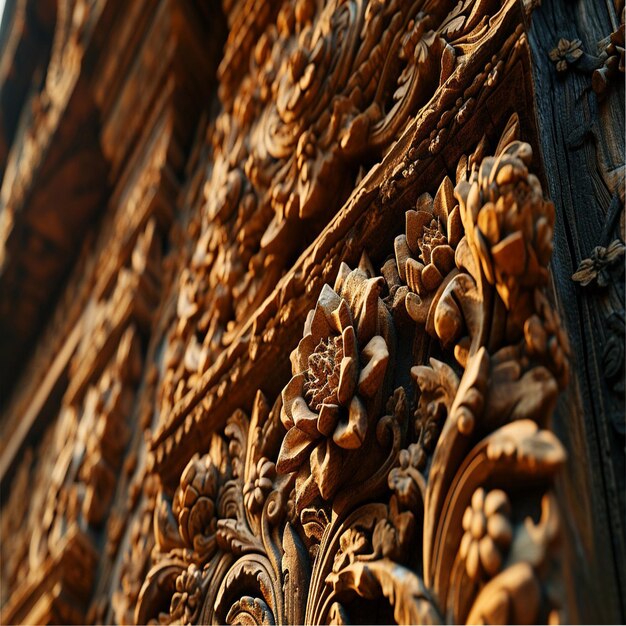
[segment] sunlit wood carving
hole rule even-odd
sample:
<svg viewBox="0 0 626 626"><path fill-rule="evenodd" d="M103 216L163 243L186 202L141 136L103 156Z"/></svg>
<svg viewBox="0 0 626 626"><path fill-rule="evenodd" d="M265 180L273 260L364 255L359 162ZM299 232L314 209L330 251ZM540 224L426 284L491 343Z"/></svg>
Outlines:
<svg viewBox="0 0 626 626"><path fill-rule="evenodd" d="M0 364L8 373L0 379L0 623L143 624L562 623L619 621L624 613L624 430L624 143L624 1L573 4L562 0L133 0L15 0L0 31Z"/></svg>
<svg viewBox="0 0 626 626"><path fill-rule="evenodd" d="M517 123L512 117L494 154L461 169L456 189L446 177L434 199L420 194L417 207L406 210L406 234L396 239L394 284L375 274L366 256L357 270L342 264L333 288L325 285L307 318L299 344L291 354L293 376L271 406L259 391L251 416L236 410L222 432L214 435L209 452L188 462L172 500L162 493L154 514L155 560L140 593L135 620L192 623L348 623L362 620L405 623L522 623L551 621L564 607L550 580L558 569L559 513L549 486L565 460L565 450L547 428L559 388L567 384L569 347L557 316L544 295L555 211L528 167L532 156L530 146L516 139ZM411 384L397 386L409 373L396 358L397 345L426 330L440 341L447 358L410 366ZM409 316L391 315L398 293L402 293ZM438 280L420 279L436 271Z"/></svg>

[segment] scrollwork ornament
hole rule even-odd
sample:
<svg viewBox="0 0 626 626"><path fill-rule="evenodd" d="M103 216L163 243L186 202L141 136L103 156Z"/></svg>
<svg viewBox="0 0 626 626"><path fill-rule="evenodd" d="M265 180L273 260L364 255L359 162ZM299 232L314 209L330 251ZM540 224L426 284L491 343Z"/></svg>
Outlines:
<svg viewBox="0 0 626 626"><path fill-rule="evenodd" d="M459 165L456 189L446 176L433 197L422 193L406 213L406 233L396 240L394 254L378 277L366 254L356 270L342 264L333 287L325 284L305 321L301 340L290 355L292 376L271 408L259 391L249 414L237 409L213 438L208 454L190 459L171 504L163 494L157 506L154 563L141 592L137 616L169 620L234 623L348 623L361 620L375 604L377 620L405 623L511 623L549 620L563 608L550 578L558 570L560 523L551 485L566 458L564 448L547 427L559 392L568 382L569 346L558 316L545 294L555 212L531 171L531 146L518 140L519 126L515 115L504 130L494 156L486 156L487 140ZM281 93L282 115L295 115L308 96L311 55L295 51ZM411 342L424 331L437 342L437 358L419 360L406 348L400 361L399 341ZM452 34L473 18L460 11L441 30ZM397 321L398 302L410 314ZM169 614L158 611L168 597ZM393 392L396 377L403 381Z"/></svg>

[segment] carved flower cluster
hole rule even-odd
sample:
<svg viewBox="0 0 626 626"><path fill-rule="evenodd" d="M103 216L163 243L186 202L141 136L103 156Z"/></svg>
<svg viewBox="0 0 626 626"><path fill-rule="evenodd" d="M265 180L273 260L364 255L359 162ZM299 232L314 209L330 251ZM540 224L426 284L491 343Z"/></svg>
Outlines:
<svg viewBox="0 0 626 626"><path fill-rule="evenodd" d="M479 488L473 494L470 506L466 509L462 522L464 533L459 550L460 557L465 560L467 573L474 580L479 580L488 576L492 577L501 570L505 553L511 544L513 532L510 520L510 503L508 497L504 491L497 489L493 490L486 494L484 488Z"/></svg>
<svg viewBox="0 0 626 626"><path fill-rule="evenodd" d="M173 512L177 519L181 537L187 546L197 549L196 543L204 537L211 535L215 532L215 500L218 494L219 480L219 474L209 455L201 457L197 453L189 462L181 477L180 484L173 503Z"/></svg>
<svg viewBox="0 0 626 626"><path fill-rule="evenodd" d="M516 309L521 319L526 319L531 309L520 302L520 293L546 284L548 277L547 267L552 253L552 239L554 220L554 205L544 200L540 181L527 168L532 158L532 148L527 144L515 140L504 148L499 156L484 158L479 169L473 172L469 181L463 181L457 185L456 194L459 199L463 221L468 238L478 251L484 273L489 283L494 284L508 311Z"/></svg>
<svg viewBox="0 0 626 626"><path fill-rule="evenodd" d="M398 236L394 243L396 263L401 280L406 283L410 291L405 300L407 310L413 319L419 321L418 303L420 299L413 296L414 293L423 298L437 289L454 266L455 249L463 235L462 223L459 208L454 198L453 186L449 178L445 177L434 198L428 193L423 194L418 198L415 210L406 211L406 221L405 234Z"/></svg>
<svg viewBox="0 0 626 626"><path fill-rule="evenodd" d="M281 421L288 431L283 441L277 463L277 469L281 474L301 470L296 481L296 498L299 506L304 506L319 493L324 499L331 499L340 482L344 451L357 449L362 445L368 431L368 401L375 397L383 384L389 358L389 346L378 330L388 321L379 319L381 310L388 315L378 296L382 279L371 279L360 269L352 271L343 264L336 287L338 293L325 284L316 306L307 318L303 337L291 356L293 377L282 392Z"/></svg>

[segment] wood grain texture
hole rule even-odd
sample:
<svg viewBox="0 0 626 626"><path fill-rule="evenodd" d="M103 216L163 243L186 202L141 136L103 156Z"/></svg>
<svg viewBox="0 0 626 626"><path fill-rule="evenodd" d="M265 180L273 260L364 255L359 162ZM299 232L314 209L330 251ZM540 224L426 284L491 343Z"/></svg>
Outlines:
<svg viewBox="0 0 626 626"><path fill-rule="evenodd" d="M617 623L624 619L624 591L626 582L624 437L618 426L625 419L623 390L615 392L606 378L602 352L610 337L609 315L624 308L623 272L608 288L614 292L610 298L600 290L582 288L572 277L582 260L588 258L596 246L606 246L616 238L623 238L624 164L624 74L616 76L604 101L600 101L592 89L593 59L583 59L588 66L572 65L563 75L557 72L549 54L561 38L569 40L580 39L584 53L596 58L601 52L601 43L618 27L621 17L611 2L570 2L551 0L545 2L533 13L529 31L540 141L548 187L556 207L555 246L552 268L556 295L573 347L575 382L557 411L554 427L572 452L563 486L566 502L572 513L572 525L580 535L571 545L576 554L573 575L576 592L585 594L586 600L581 603L581 621L599 619Z"/></svg>

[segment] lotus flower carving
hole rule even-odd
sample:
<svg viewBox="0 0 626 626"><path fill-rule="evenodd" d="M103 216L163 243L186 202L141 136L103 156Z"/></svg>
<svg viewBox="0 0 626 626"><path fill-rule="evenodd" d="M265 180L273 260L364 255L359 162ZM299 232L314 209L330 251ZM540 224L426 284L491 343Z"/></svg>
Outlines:
<svg viewBox="0 0 626 626"><path fill-rule="evenodd" d="M299 472L296 481L296 501L300 509L318 495L330 500L339 486L345 454L362 446L370 427L370 408L381 390L389 366L391 326L389 315L379 296L382 278L370 278L361 268L353 271L343 264L334 290L325 284L314 310L310 312L305 325L304 336L291 355L293 377L282 391L283 405L280 419L288 431L283 441L276 468L280 473Z"/></svg>

